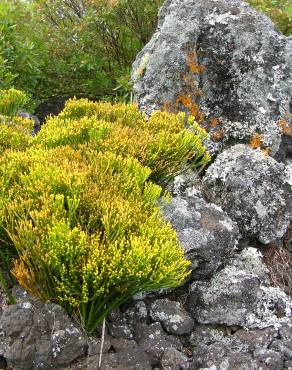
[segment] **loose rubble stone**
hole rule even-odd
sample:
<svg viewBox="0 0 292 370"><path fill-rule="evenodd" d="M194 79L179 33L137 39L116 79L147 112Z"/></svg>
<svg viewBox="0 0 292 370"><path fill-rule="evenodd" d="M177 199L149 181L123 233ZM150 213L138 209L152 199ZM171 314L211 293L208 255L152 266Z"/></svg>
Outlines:
<svg viewBox="0 0 292 370"><path fill-rule="evenodd" d="M222 209L214 204L208 203L204 200L200 192L194 189L190 189L187 194L175 196L171 202L164 210L165 217L172 225L177 232L180 241L185 251L186 257L191 261L192 279L204 279L209 277L216 272L219 268L233 252L239 237L239 231L237 226Z"/></svg>
<svg viewBox="0 0 292 370"><path fill-rule="evenodd" d="M190 112L200 118L197 107L200 107L211 130L212 145L209 147L217 151L240 142L248 143L256 137L265 147L269 147L273 156L278 151L281 140L281 123L289 114L289 105L291 100L292 72L292 39L279 34L271 20L240 0L166 0L160 11L157 31L150 41L138 55L133 65L132 75L135 96L140 108L148 113L161 108L175 111L179 110Z"/></svg>
<svg viewBox="0 0 292 370"><path fill-rule="evenodd" d="M101 338L91 337L89 338L88 339L88 356L92 356L97 355L101 353ZM112 344L111 342L111 338L106 333L104 340L102 352L103 354L108 352L110 349Z"/></svg>
<svg viewBox="0 0 292 370"><path fill-rule="evenodd" d="M178 338L173 336L169 336L164 332L160 323L154 323L150 325L142 324L137 324L136 331L136 340L139 346L142 348L156 360L160 360L163 356L164 352L166 348L172 347L178 350L182 350L182 345Z"/></svg>
<svg viewBox="0 0 292 370"><path fill-rule="evenodd" d="M283 352L270 348L274 341L281 341L282 345L285 345L285 339L280 337L278 329L272 327L264 329L258 329L248 330L242 329L238 330L234 333L229 332L220 326L220 329L214 326L204 325L200 325L196 327L191 336L191 343L193 346L193 365L192 369L212 369L216 370L225 369L230 370L239 369L243 370L256 369L264 369L283 370L285 367L285 358Z"/></svg>
<svg viewBox="0 0 292 370"><path fill-rule="evenodd" d="M181 352L180 352L173 348L166 348L161 362L164 370L183 370L190 369L190 363L188 357Z"/></svg>
<svg viewBox="0 0 292 370"><path fill-rule="evenodd" d="M114 370L152 370L151 361L149 356L145 353L143 349L139 348L128 348L128 349L120 351L116 353L108 353L103 356L102 359L101 367L99 367L99 356L93 356L88 358L77 364L62 370L85 370Z"/></svg>
<svg viewBox="0 0 292 370"><path fill-rule="evenodd" d="M292 214L292 179L291 174L284 165L277 162L272 158L264 155L260 150L255 150L245 145L238 144L220 154L215 161L208 169L203 179L203 185L204 191L210 200L221 207L238 225L242 236L248 238L256 238L262 243L267 244L282 237L285 233L291 220Z"/></svg>
<svg viewBox="0 0 292 370"><path fill-rule="evenodd" d="M246 259L246 264L243 264L243 260L239 262L236 259L215 275L210 282L194 282L191 287L191 292L189 300L189 308L193 313L196 320L201 323L235 325L247 328L263 328L271 326L279 326L288 321L291 314L292 301L285 293L278 288L270 287L264 285L264 279L254 271L253 265L262 265L259 255L257 263L249 264L250 259ZM252 247L249 253L255 256ZM258 266L258 271L262 271L263 267Z"/></svg>
<svg viewBox="0 0 292 370"><path fill-rule="evenodd" d="M111 344L114 350L117 352L131 348L133 348L132 349L137 347L137 343L133 340L120 339L112 338L111 340Z"/></svg>
<svg viewBox="0 0 292 370"><path fill-rule="evenodd" d="M123 339L127 339L129 340L134 338L134 331L133 327L128 321L126 317L124 317L114 322L110 323L109 328L109 334L115 338Z"/></svg>
<svg viewBox="0 0 292 370"><path fill-rule="evenodd" d="M167 299L155 300L151 305L150 312L150 316L153 321L157 321L161 323L164 328L169 334L181 335L190 334L194 326L194 322L190 315L185 311L179 302L171 301Z"/></svg>
<svg viewBox="0 0 292 370"><path fill-rule="evenodd" d="M142 348L135 348L131 349L127 349L116 353L106 355L103 361L103 365L100 370L108 370L112 369L123 370L152 370L151 361L150 357L144 351Z"/></svg>
<svg viewBox="0 0 292 370"><path fill-rule="evenodd" d="M59 306L49 303L44 303L32 300L24 301L7 307L2 314L0 321L0 355L5 358L9 366L15 369L29 370L40 369L57 369L67 365L73 361L86 353L87 343L83 333L70 319L65 311Z"/></svg>

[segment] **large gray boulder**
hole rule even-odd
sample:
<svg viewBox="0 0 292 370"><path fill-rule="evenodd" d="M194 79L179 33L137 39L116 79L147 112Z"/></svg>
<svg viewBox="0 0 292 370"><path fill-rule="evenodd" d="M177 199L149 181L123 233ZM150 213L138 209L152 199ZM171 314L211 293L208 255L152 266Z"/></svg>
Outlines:
<svg viewBox="0 0 292 370"><path fill-rule="evenodd" d="M165 217L172 225L177 232L180 241L185 251L186 257L191 261L192 279L206 279L216 272L219 268L233 252L237 243L239 236L239 231L237 226L223 210L215 204L207 203L203 198L200 192L190 188L186 193L174 197L171 202L164 210Z"/></svg>
<svg viewBox="0 0 292 370"><path fill-rule="evenodd" d="M208 169L203 179L203 189L210 201L218 205L238 224L242 236L246 238L256 238L262 243L267 244L282 237L285 233L291 220L292 214L292 175L291 170L283 164L279 163L270 157L265 155L262 151L253 149L248 146L242 144L238 144L220 154Z"/></svg>
<svg viewBox="0 0 292 370"><path fill-rule="evenodd" d="M292 39L279 34L271 20L263 14L259 13L244 2L239 0L167 0L160 11L158 29L150 41L138 55L133 65L132 78L134 82L134 92L140 108L149 114L154 110L163 108L173 111L184 111L192 113L199 119L203 119L197 109L200 108L211 131L212 145L215 151L238 142L256 142L270 149L273 155L277 152L280 145L282 131L289 132L289 105L291 101L292 71Z"/></svg>

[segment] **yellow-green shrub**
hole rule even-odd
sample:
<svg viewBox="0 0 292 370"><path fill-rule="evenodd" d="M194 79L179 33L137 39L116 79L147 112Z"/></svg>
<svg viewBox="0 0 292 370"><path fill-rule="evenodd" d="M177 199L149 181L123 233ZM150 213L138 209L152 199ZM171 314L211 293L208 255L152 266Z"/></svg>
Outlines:
<svg viewBox="0 0 292 370"><path fill-rule="evenodd" d="M189 262L185 260L175 232L163 218L157 202L163 196L161 187L148 181L151 170L142 166L136 159L129 157L124 158L109 152L101 153L82 144L77 151L67 146L51 149L32 148L24 152L6 152L0 159L1 199L8 200L1 206L5 221L4 225L19 254L19 259L15 264L13 273L23 287L42 299L49 299L62 305L71 313L80 315L83 323L89 332L93 332L110 310L126 301L135 293L160 288L177 286L186 278Z"/></svg>
<svg viewBox="0 0 292 370"><path fill-rule="evenodd" d="M183 166L199 167L209 161L210 157L201 141L206 137L206 132L199 127L190 116L187 124L191 130L186 128L184 124L185 117L183 113L177 115L164 112L155 112L148 121L135 105L115 104L101 102L97 103L91 102L86 99L79 100L69 100L60 115L49 119L33 142L51 148L63 145L69 145L75 148L84 143L88 143L90 148L104 152L108 151L125 156L132 156L139 160L142 164L151 168L152 172L151 178L162 183L180 171Z"/></svg>
<svg viewBox="0 0 292 370"><path fill-rule="evenodd" d="M9 117L0 115L0 155L7 149L22 150L26 149L30 144L32 140L31 134L33 129L34 125L33 121L26 118L18 117Z"/></svg>
<svg viewBox="0 0 292 370"><path fill-rule="evenodd" d="M18 111L26 105L29 99L25 93L19 90L17 90L13 88L5 90L0 90L0 114L7 116L11 116L15 115Z"/></svg>
<svg viewBox="0 0 292 370"><path fill-rule="evenodd" d="M159 112L154 113L149 120L133 105L102 103L95 103L84 100L70 100L59 117L50 118L34 138L30 136L32 122L18 118L5 117L3 126L25 136L19 140L20 148L14 142L0 155L0 239L9 246L14 245L20 258L14 264L13 273L21 285L37 297L50 300L63 305L71 315L78 315L88 331L92 333L110 311L130 298L135 293L161 288L176 287L187 277L189 263L185 258L175 232L169 223L164 220L161 209L169 197L160 186L149 180L154 179L163 182L187 166L197 166L207 162L210 158L202 143L207 134L189 117L186 130L184 114L175 115Z"/></svg>

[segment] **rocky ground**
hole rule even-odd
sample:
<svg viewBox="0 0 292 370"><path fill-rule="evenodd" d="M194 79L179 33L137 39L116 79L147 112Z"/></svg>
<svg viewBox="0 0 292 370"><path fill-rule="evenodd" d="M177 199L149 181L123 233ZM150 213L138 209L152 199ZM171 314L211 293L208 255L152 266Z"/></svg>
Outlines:
<svg viewBox="0 0 292 370"><path fill-rule="evenodd" d="M101 365L101 369L138 370L156 369L175 370L185 369L200 370L292 370L292 222L292 167L291 163L292 127L289 105L291 106L291 39L278 34L270 20L239 0L167 0L161 10L158 31L138 56L133 68L134 87L139 107L149 114L159 107L196 113L197 105L204 115L204 123L210 131L210 138L207 144L214 154L213 163L199 175L189 171L175 178L168 190L173 194L173 200L163 212L176 230L191 264L192 274L181 288L134 297L132 301L112 313L107 320ZM13 290L18 303L7 307L0 295L0 368L19 370L34 369L98 369L101 349L101 331L89 338L77 323L71 320L62 308L53 304L34 300L23 290L17 288Z"/></svg>

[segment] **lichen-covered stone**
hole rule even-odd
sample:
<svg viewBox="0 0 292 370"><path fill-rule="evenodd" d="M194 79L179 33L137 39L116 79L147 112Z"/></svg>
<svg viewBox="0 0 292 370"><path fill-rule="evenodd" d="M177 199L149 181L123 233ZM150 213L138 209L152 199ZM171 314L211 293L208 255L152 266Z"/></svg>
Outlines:
<svg viewBox="0 0 292 370"><path fill-rule="evenodd" d="M165 370L185 370L190 369L190 363L188 357L181 352L180 352L173 348L166 348L161 362L162 364L162 368Z"/></svg>
<svg viewBox="0 0 292 370"><path fill-rule="evenodd" d="M271 20L263 14L258 12L241 0L167 0L160 11L158 29L150 41L138 55L133 67L134 92L140 108L148 113L160 108L187 111L198 116L198 105L205 115L210 127L214 151L239 142L249 142L256 137L261 144L271 149L271 153L275 154L279 148L281 137L280 121L287 117L291 96L292 62L292 39L279 34Z"/></svg>
<svg viewBox="0 0 292 370"><path fill-rule="evenodd" d="M74 360L78 358L86 353L87 344L86 339L83 333L70 319L64 309L59 306L49 303L44 303L32 300L22 300L21 302L7 307L2 314L0 321L0 355L6 359L9 366L15 369L29 370L40 369L57 369L70 364Z"/></svg>
<svg viewBox="0 0 292 370"><path fill-rule="evenodd" d="M261 275L257 275L256 271L262 271L261 267L255 270L248 260L237 263L236 260L232 262L214 276L210 282L194 282L191 287L191 294L189 300L189 307L198 322L206 324L223 324L231 326L235 325L247 328L263 328L271 326L279 326L288 321L291 314L292 301L287 295L278 288L265 286L265 281ZM257 264L262 264L259 256Z"/></svg>
<svg viewBox="0 0 292 370"><path fill-rule="evenodd" d="M153 321L157 321L161 323L164 328L169 334L181 335L190 334L194 326L194 322L192 318L185 310L179 302L171 301L167 299L161 299L155 301L151 304L150 311L150 316Z"/></svg>
<svg viewBox="0 0 292 370"><path fill-rule="evenodd" d="M202 197L201 193L192 188L187 194L174 197L171 202L164 210L165 217L172 225L177 232L180 241L185 251L186 256L191 262L192 278L198 279L202 278L204 279L210 277L223 264L227 257L231 255L237 243L239 236L239 231L237 226L222 209L214 204L207 203Z"/></svg>
<svg viewBox="0 0 292 370"><path fill-rule="evenodd" d="M261 150L255 150L243 144L238 144L220 154L212 165L207 170L203 180L203 187L207 197L213 202L218 205L238 224L242 236L246 238L256 238L262 243L267 244L282 237L286 232L292 216L292 178L290 172L283 164L279 163L272 158L263 154Z"/></svg>
<svg viewBox="0 0 292 370"><path fill-rule="evenodd" d="M77 364L62 370L85 370L125 370L152 370L151 362L150 358L144 350L136 347L137 348L128 348L125 350L120 351L116 353L109 353L105 354L102 358L101 366L99 368L99 364L100 356L93 356Z"/></svg>
<svg viewBox="0 0 292 370"><path fill-rule="evenodd" d="M150 325L142 324L138 324L136 328L136 340L139 346L144 349L147 353L151 355L153 359L157 360L161 360L166 349L167 348L172 347L178 350L182 350L182 346L179 339L173 336L166 334L163 329L160 323L157 322Z"/></svg>
<svg viewBox="0 0 292 370"><path fill-rule="evenodd" d="M285 353L282 348L277 349L272 347L274 342L279 342L284 347L287 339L280 336L278 329L271 327L264 329L254 329L250 330L242 329L239 330L234 327L235 333L231 330L227 330L228 328L205 325L200 325L195 328L190 338L190 342L193 347L193 369L232 370L237 369L244 370L257 369L268 370L283 370L288 360L285 359Z"/></svg>
<svg viewBox="0 0 292 370"><path fill-rule="evenodd" d="M123 339L127 339L130 340L134 338L134 330L132 325L128 321L126 317L122 317L122 318L115 321L109 324L109 334L115 338Z"/></svg>

